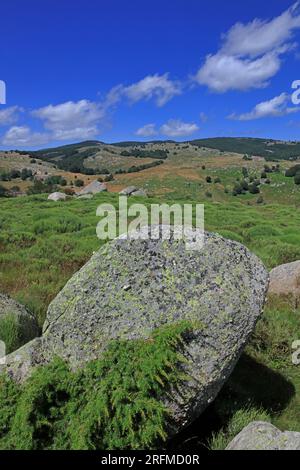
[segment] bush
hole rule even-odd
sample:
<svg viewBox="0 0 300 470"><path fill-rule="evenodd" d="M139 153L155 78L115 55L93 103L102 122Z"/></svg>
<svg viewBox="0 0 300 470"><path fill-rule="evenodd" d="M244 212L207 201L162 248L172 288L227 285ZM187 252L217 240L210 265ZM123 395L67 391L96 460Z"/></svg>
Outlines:
<svg viewBox="0 0 300 470"><path fill-rule="evenodd" d="M256 202L258 205L265 203L264 202L264 200L262 196L259 196L259 197Z"/></svg>
<svg viewBox="0 0 300 470"><path fill-rule="evenodd" d="M248 169L245 167L242 168L242 173L244 178L247 178L249 174Z"/></svg>
<svg viewBox="0 0 300 470"><path fill-rule="evenodd" d="M186 378L179 367L183 360L179 349L184 336L192 331L192 325L185 321L174 325L160 328L153 333L150 340L112 341L101 359L89 363L77 373L71 372L69 366L59 359L55 359L51 364L37 368L21 389L3 376L1 380L4 385L0 390L0 448L5 449L35 450L40 449L106 450L115 449L151 449L166 438L166 427L169 423L168 410L161 401L161 395Z"/></svg>
<svg viewBox="0 0 300 470"><path fill-rule="evenodd" d="M0 197L5 197L7 194L6 188L1 185L0 186Z"/></svg>
<svg viewBox="0 0 300 470"><path fill-rule="evenodd" d="M300 185L300 173L297 173L294 178L294 181L296 185Z"/></svg>
<svg viewBox="0 0 300 470"><path fill-rule="evenodd" d="M206 182L210 184L212 183L212 177L208 176L206 178Z"/></svg>
<svg viewBox="0 0 300 470"><path fill-rule="evenodd" d="M83 187L84 185L84 181L80 179L76 179L75 182L75 186L78 187Z"/></svg>
<svg viewBox="0 0 300 470"><path fill-rule="evenodd" d="M285 176L288 177L295 177L298 172L299 174L300 170L300 165L296 165L292 167L287 170L286 171Z"/></svg>
<svg viewBox="0 0 300 470"><path fill-rule="evenodd" d="M241 185L238 183L236 183L233 189L233 193L232 191L233 196L241 195L243 193L243 189Z"/></svg>
<svg viewBox="0 0 300 470"><path fill-rule="evenodd" d="M241 183L241 187L243 191L248 191L249 187L249 185L247 181L245 180L244 179Z"/></svg>
<svg viewBox="0 0 300 470"><path fill-rule="evenodd" d="M255 182L253 183L249 186L249 192L252 194L259 194L260 192L260 190L257 184Z"/></svg>
<svg viewBox="0 0 300 470"><path fill-rule="evenodd" d="M112 174L108 174L110 175L106 175L104 178L104 181L107 182L114 180L114 178Z"/></svg>

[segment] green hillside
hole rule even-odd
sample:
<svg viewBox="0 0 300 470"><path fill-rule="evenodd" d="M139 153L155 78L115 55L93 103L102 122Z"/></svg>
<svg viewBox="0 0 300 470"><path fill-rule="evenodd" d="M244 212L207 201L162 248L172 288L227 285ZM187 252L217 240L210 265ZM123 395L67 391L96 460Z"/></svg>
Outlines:
<svg viewBox="0 0 300 470"><path fill-rule="evenodd" d="M300 158L300 142L283 142L269 139L247 138L212 138L208 139L204 139L192 141L191 143L196 146L210 148L219 150L223 152L233 152L237 153L263 157L267 160L271 161L292 159L293 160Z"/></svg>

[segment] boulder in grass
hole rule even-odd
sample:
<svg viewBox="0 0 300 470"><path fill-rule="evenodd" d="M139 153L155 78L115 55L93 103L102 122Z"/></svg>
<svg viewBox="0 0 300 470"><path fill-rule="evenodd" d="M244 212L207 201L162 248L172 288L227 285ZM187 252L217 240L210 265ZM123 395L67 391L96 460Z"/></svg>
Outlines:
<svg viewBox="0 0 300 470"><path fill-rule="evenodd" d="M239 433L227 447L226 450L296 450L300 450L300 432L282 432L271 424L269 423L257 421L251 423Z"/></svg>
<svg viewBox="0 0 300 470"><path fill-rule="evenodd" d="M55 193L51 193L48 197L48 200L55 201L55 202L59 201L63 201L67 199L67 195L65 193L59 192L53 192Z"/></svg>
<svg viewBox="0 0 300 470"><path fill-rule="evenodd" d="M291 299L297 305L299 304L300 296L300 261L296 261L288 264L281 265L273 269L270 274L270 278L269 295L278 296L287 299Z"/></svg>
<svg viewBox="0 0 300 470"><path fill-rule="evenodd" d="M170 435L185 427L200 415L214 399L230 375L250 336L263 309L268 282L268 273L260 260L241 244L223 238L216 234L206 233L204 247L199 251L188 251L185 240L179 241L174 238L174 229L169 227L172 236L166 241L162 236L155 240L136 240L133 235L123 236L103 246L78 273L74 275L49 306L42 337L21 350L20 354L24 359L17 366L10 357L7 367L17 380L24 380L35 365L49 361L57 355L68 361L75 370L86 362L100 357L111 340L146 338L158 327L188 320L195 326L193 332L184 341L183 352L187 360L184 366L187 379L162 400L170 410L173 424L169 431ZM142 230L147 233L150 228L146 227Z"/></svg>

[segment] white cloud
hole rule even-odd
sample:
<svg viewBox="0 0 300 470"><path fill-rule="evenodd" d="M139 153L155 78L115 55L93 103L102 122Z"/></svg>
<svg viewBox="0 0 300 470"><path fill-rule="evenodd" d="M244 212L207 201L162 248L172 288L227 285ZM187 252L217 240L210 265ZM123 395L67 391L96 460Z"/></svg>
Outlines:
<svg viewBox="0 0 300 470"><path fill-rule="evenodd" d="M161 126L160 131L160 133L169 137L181 137L190 135L199 130L199 127L194 123L187 123L180 120L171 119L168 122Z"/></svg>
<svg viewBox="0 0 300 470"><path fill-rule="evenodd" d="M263 56L257 59L253 60L219 54L207 57L205 64L199 72L197 76L198 83L208 85L211 90L218 92L225 92L231 90L239 90L243 91L253 88L262 88L268 86L268 79L277 73L280 68L280 60L276 54L270 53Z"/></svg>
<svg viewBox="0 0 300 470"><path fill-rule="evenodd" d="M258 119L268 117L277 117L282 116L296 112L300 111L300 108L294 107L289 107L288 104L292 101L289 95L285 93L280 94L282 95L277 96L270 100L262 102L256 105L250 112L239 115L233 114L228 117L231 119L242 121L246 121Z"/></svg>
<svg viewBox="0 0 300 470"><path fill-rule="evenodd" d="M52 132L53 140L59 140L85 139L87 138L94 137L99 133L98 124L105 116L105 112L102 104L100 104L86 100L81 100L77 102L70 101L56 105L49 105L31 112L33 116L41 119L44 123L45 128Z"/></svg>
<svg viewBox="0 0 300 470"><path fill-rule="evenodd" d="M167 73L163 75L156 74L147 76L138 82L129 86L119 85L113 88L108 94L106 98L106 105L111 106L119 102L123 98L128 99L132 104L142 100L147 100L154 99L158 107L162 107L176 95L180 95L182 91L181 84L177 81L170 80Z"/></svg>
<svg viewBox="0 0 300 470"><path fill-rule="evenodd" d="M0 110L0 126L3 126L10 125L18 121L19 115L19 113L23 111L22 107L16 106L11 106L13 107L9 107L2 110Z"/></svg>
<svg viewBox="0 0 300 470"><path fill-rule="evenodd" d="M140 128L136 131L136 135L142 137L149 137L157 135L158 131L156 129L156 125L151 123L152 124L148 124Z"/></svg>
<svg viewBox="0 0 300 470"><path fill-rule="evenodd" d="M46 133L33 132L29 127L25 126L13 126L5 133L1 141L2 145L16 147L24 147L28 146L32 147L42 145L49 141L50 136Z"/></svg>
<svg viewBox="0 0 300 470"><path fill-rule="evenodd" d="M214 92L225 92L229 90L245 90L253 88L261 88L267 86L270 80L279 70L281 66L281 55L290 50L296 45L291 42L295 30L300 28L300 14L299 10L300 2L296 3L281 15L269 21L256 19L247 24L237 23L223 36L223 45L217 53L208 55L203 66L199 70L195 78L199 84L206 85Z"/></svg>

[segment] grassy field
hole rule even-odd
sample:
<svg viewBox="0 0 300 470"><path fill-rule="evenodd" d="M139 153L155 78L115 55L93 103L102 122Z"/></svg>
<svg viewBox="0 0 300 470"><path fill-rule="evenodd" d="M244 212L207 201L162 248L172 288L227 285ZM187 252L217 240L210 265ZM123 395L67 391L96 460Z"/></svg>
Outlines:
<svg viewBox="0 0 300 470"><path fill-rule="evenodd" d="M27 196L0 200L0 289L26 305L36 316L42 327L48 305L70 278L103 243L96 236L96 208L102 201L118 205L118 191L131 184L148 191L150 198L132 198L130 203L141 202L148 206L156 202L181 203L205 203L205 230L217 232L225 237L241 242L260 257L269 269L281 264L300 259L300 188L284 172L295 163L281 160L279 172L268 174L269 184L260 184L260 194L245 193L234 197L232 191L235 185L244 179L243 168L247 168L248 176L259 180L266 161L257 156L246 162L241 154L227 153L190 144L169 143L147 144L148 151L168 150L168 157L162 165L136 173L118 174L107 185L109 193L98 195L90 200L71 199L57 204L47 200L47 195ZM269 299L263 316L250 343L230 379L217 399L197 421L169 444L172 448L207 447L221 450L246 424L255 419L269 420L281 429L300 431L300 380L299 367L292 364L292 341L300 339L300 311L292 303ZM0 172L15 169L30 168L38 174L61 175L67 180L67 187L78 177L86 184L99 177L71 173L54 167L51 162L31 162L31 156L0 155ZM96 168L102 164L111 164L111 168L125 168L139 160L146 164L152 159L121 156L122 151L134 151L136 143L117 146L98 145L97 153L84 160L84 165ZM16 180L0 183L7 188L17 185L25 192L33 182Z"/></svg>
<svg viewBox="0 0 300 470"><path fill-rule="evenodd" d="M91 200L72 199L61 203L48 202L46 195L33 196L0 200L0 291L10 294L34 312L42 326L48 305L70 277L88 260L92 253L103 243L96 238L96 208L102 201L117 205L118 195L109 193L96 196ZM215 402L197 422L175 441L179 447L186 441L222 449L236 432L254 418L268 419L280 428L300 431L300 381L299 366L292 365L292 341L300 338L300 312L291 304L283 304L270 300L253 338L230 380ZM280 264L300 259L300 214L297 201L299 196L294 194L294 204L288 204L288 199L283 195L281 204L258 205L250 200L250 205L232 196L228 203L197 197L194 202L205 202L205 213L206 229L243 243L261 258L269 269ZM170 193L154 198L134 198L133 202L143 202L148 206L152 203L173 199ZM182 203L191 201L191 194L186 200L177 196L174 201ZM172 184L178 184L177 176L173 176ZM267 188L272 199L272 188ZM283 175L275 175L279 180Z"/></svg>

